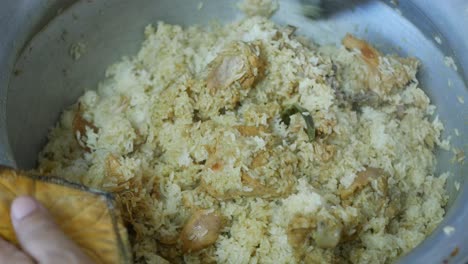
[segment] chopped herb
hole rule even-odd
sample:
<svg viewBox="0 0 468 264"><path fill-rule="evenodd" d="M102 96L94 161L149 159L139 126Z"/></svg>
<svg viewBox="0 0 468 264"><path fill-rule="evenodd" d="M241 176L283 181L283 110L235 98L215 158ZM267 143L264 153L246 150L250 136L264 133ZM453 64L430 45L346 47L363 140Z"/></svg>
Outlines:
<svg viewBox="0 0 468 264"><path fill-rule="evenodd" d="M306 109L296 104L293 104L285 109L281 115L281 120L288 126L290 125L290 121L291 121L290 117L295 114L300 113L304 120L306 124L307 128L305 129L304 129L309 138L310 143L314 140L315 136L315 128L313 120L311 115L309 111Z"/></svg>

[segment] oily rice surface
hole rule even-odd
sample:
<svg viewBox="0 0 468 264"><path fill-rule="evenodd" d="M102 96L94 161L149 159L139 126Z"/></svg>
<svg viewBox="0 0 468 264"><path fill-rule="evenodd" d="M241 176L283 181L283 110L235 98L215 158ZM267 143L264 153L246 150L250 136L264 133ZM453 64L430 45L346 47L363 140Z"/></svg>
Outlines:
<svg viewBox="0 0 468 264"><path fill-rule="evenodd" d="M137 55L125 58L108 68L105 80L94 90L87 91L76 104L64 111L58 124L51 130L48 143L40 155L38 172L54 175L115 194L132 240L134 258L137 263L265 263L389 263L416 246L433 230L443 217L447 196L444 189L446 176L436 177L434 148L448 144L439 139L443 126L434 114L435 108L418 84L416 77L419 62L415 59L381 54L366 43L351 36L344 37L344 46L317 46L310 40L293 34L294 28L279 26L265 18L253 17L229 24L187 28L161 23L145 28L145 40ZM280 118L283 111L295 103L307 112L292 114L288 125ZM307 127L302 115L312 115L315 127L315 138L311 141L306 132ZM193 217L199 217L194 230L190 230ZM192 244L205 239L207 243L198 248Z"/></svg>

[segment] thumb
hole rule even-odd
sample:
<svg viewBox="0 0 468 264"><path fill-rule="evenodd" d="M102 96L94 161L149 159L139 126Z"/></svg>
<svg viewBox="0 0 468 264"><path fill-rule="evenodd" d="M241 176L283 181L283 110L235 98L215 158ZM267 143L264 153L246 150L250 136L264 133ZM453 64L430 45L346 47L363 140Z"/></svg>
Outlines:
<svg viewBox="0 0 468 264"><path fill-rule="evenodd" d="M55 264L62 263L72 264L91 263L90 259L80 250L78 246L68 239L54 222L49 214L43 206L39 204L36 200L30 197L23 196L15 199L12 204L11 211L12 222L18 239L21 245L23 250L39 263Z"/></svg>

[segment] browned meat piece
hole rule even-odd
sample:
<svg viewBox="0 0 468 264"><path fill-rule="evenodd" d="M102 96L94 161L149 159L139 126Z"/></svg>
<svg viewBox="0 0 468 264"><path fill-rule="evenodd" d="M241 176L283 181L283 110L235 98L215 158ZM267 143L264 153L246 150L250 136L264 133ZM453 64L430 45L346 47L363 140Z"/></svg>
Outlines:
<svg viewBox="0 0 468 264"><path fill-rule="evenodd" d="M210 72L207 78L207 89L213 93L219 89L225 89L235 82L239 83L243 89L249 89L263 76L264 66L264 62L260 56L260 45L238 41L232 43L215 58L209 65Z"/></svg>

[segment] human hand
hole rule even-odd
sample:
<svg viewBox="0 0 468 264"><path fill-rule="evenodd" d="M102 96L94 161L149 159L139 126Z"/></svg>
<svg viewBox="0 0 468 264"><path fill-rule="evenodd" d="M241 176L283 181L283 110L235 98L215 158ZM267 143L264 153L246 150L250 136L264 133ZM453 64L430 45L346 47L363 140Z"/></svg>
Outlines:
<svg viewBox="0 0 468 264"><path fill-rule="evenodd" d="M15 199L11 206L11 220L16 233L17 238L21 246L21 250L1 238L0 239L0 264L14 263L17 264L31 264L35 263L44 264L89 264L93 263L88 256L84 254L76 244L65 236L65 235L54 222L50 215L45 208L34 199L30 197L23 196Z"/></svg>

